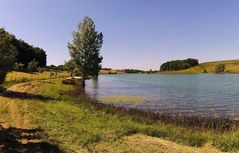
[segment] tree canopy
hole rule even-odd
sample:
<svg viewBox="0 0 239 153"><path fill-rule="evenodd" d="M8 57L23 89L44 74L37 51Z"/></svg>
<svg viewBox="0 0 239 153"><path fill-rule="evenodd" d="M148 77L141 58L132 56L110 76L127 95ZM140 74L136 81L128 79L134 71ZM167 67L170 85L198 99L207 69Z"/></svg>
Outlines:
<svg viewBox="0 0 239 153"><path fill-rule="evenodd" d="M162 64L160 68L160 71L165 71L178 70L182 70L187 69L194 66L198 65L199 61L197 59L189 58L185 60L176 60L167 62Z"/></svg>
<svg viewBox="0 0 239 153"><path fill-rule="evenodd" d="M13 37L11 38L13 39L9 40L9 44L15 48L17 52L16 57L16 63L23 65L24 66L20 69L26 71L27 71L28 65L31 61L35 60L38 64L37 66L40 67L45 67L46 65L46 57L47 57L46 53L43 49L36 47L34 47L25 42L26 41L16 39L15 36L5 31L5 29L1 28L0 29L1 33L5 34L2 36L4 37L7 35Z"/></svg>
<svg viewBox="0 0 239 153"><path fill-rule="evenodd" d="M72 43L68 43L68 47L70 55L72 60L75 64L77 69L78 69L81 74L83 78L83 82L82 85L84 88L85 84L85 79L89 76L97 77L99 72L101 68L101 63L103 58L100 54L100 50L102 46L103 42L103 34L96 31L94 21L89 17L85 17L82 22L78 23L77 30L72 33L73 39Z"/></svg>
<svg viewBox="0 0 239 153"><path fill-rule="evenodd" d="M7 72L11 71L13 69L16 58L17 52L16 48L11 42L16 38L12 35L11 35L4 30L5 29L0 29L0 85L4 81L7 74Z"/></svg>

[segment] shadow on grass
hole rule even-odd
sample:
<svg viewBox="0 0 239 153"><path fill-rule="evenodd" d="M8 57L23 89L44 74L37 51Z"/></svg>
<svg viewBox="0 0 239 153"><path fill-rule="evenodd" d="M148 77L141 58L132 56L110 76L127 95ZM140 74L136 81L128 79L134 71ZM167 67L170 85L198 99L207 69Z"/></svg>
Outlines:
<svg viewBox="0 0 239 153"><path fill-rule="evenodd" d="M43 142L39 141L40 139L40 133L43 131L40 129L30 129L10 128L3 128L0 124L0 152L5 153L33 153L37 152L42 153L60 153L62 152L57 145L54 145L47 142ZM24 140L23 142L20 140Z"/></svg>
<svg viewBox="0 0 239 153"><path fill-rule="evenodd" d="M8 98L12 98L25 99L29 99L40 100L44 101L51 100L56 100L53 98L40 95L33 94L27 93L18 92L12 91L2 91L1 93L0 91L0 96L2 96Z"/></svg>

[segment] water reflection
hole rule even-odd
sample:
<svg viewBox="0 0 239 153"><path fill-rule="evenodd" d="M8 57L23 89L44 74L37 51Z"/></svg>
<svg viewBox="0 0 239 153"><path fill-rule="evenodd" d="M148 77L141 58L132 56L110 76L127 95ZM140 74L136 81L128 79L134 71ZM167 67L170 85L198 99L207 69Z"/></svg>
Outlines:
<svg viewBox="0 0 239 153"><path fill-rule="evenodd" d="M98 93L99 83L99 79L97 78L95 78L88 81L89 82L92 84L92 88L91 91L92 89L91 95L92 97L97 99L98 97Z"/></svg>

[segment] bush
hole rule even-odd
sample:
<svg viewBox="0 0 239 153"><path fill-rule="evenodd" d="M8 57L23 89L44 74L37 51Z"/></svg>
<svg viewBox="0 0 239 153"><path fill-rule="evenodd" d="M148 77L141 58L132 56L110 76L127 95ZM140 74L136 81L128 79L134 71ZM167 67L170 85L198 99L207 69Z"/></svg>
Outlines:
<svg viewBox="0 0 239 153"><path fill-rule="evenodd" d="M20 63L15 63L14 68L15 71L24 71L24 64Z"/></svg>
<svg viewBox="0 0 239 153"><path fill-rule="evenodd" d="M32 61L28 63L28 67L27 68L29 72L36 72L38 69L38 63L34 58Z"/></svg>
<svg viewBox="0 0 239 153"><path fill-rule="evenodd" d="M215 72L218 73L223 73L225 70L225 65L223 64L219 64L215 66Z"/></svg>

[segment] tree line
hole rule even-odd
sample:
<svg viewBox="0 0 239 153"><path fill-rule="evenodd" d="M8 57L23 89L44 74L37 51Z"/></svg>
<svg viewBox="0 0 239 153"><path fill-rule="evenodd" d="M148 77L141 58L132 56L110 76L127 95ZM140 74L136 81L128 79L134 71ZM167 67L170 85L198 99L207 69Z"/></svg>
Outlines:
<svg viewBox="0 0 239 153"><path fill-rule="evenodd" d="M40 48L36 47L34 47L25 42L26 41L16 39L16 37L3 29L4 28L0 28L0 85L4 80L8 72L12 70L25 71L36 71L38 67L45 67L46 65L46 54L44 50Z"/></svg>
<svg viewBox="0 0 239 153"><path fill-rule="evenodd" d="M189 59L181 60L177 60L169 61L165 63L162 64L160 68L160 71L167 71L178 70L182 70L190 68L199 64L199 63L198 59L188 58Z"/></svg>
<svg viewBox="0 0 239 153"><path fill-rule="evenodd" d="M4 38L5 37L11 37L11 39L9 39L7 44L11 45L14 48L15 52L15 57L12 59L16 59L15 60L14 70L21 71L36 71L38 67L45 67L47 63L46 64L46 60L47 56L45 51L41 48L30 45L24 41L20 39L20 40L16 38L13 34L11 34L3 29L4 28L0 28L1 37L0 35L1 42Z"/></svg>

